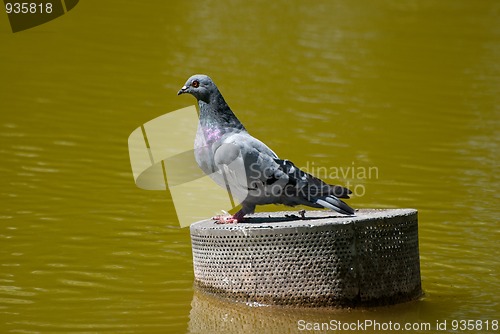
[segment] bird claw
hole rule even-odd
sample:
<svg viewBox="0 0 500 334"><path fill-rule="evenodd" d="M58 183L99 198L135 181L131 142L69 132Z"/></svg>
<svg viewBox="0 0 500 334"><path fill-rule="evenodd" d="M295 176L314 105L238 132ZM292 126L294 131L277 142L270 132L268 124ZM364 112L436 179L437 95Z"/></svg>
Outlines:
<svg viewBox="0 0 500 334"><path fill-rule="evenodd" d="M218 215L211 218L216 221L214 223L216 224L234 224L238 223L238 219L234 218L231 216Z"/></svg>

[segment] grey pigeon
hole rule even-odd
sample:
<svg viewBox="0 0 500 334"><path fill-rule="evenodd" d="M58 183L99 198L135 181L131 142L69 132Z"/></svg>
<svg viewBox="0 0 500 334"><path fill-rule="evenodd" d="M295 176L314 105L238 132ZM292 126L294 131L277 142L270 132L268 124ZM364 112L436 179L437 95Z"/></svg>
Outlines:
<svg viewBox="0 0 500 334"><path fill-rule="evenodd" d="M232 196L240 202L242 207L237 213L230 217L217 217L218 223L231 223L242 221L245 215L254 213L256 205L273 204L283 204L288 206L303 205L318 208L327 208L346 215L354 215L354 210L338 198L349 198L350 190L341 186L327 184L321 180L297 168L291 161L280 159L267 145L250 135L242 124L228 106L219 90L210 77L203 75L192 75L179 91L178 95L187 93L192 95L197 99L200 111L198 129L195 141L195 158L200 168L216 182L221 186L229 190Z"/></svg>

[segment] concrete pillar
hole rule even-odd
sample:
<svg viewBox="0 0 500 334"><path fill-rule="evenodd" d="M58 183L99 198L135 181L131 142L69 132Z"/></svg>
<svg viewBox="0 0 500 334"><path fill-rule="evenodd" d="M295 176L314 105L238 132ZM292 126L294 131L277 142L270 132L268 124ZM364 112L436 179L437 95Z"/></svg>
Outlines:
<svg viewBox="0 0 500 334"><path fill-rule="evenodd" d="M417 211L412 209L363 209L357 211L355 216L344 216L328 211L307 211L303 218L296 211L284 212L262 213L251 215L242 223L219 225L208 219L191 225L191 233L195 281L200 290L239 301L271 305L281 305L301 307L346 307L388 305L415 299L422 295L421 286L418 241L418 226Z"/></svg>

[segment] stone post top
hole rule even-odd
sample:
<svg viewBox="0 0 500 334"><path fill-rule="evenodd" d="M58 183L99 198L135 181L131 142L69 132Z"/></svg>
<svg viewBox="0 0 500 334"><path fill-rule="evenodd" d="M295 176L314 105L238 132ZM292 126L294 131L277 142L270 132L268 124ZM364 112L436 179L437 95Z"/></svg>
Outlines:
<svg viewBox="0 0 500 334"><path fill-rule="evenodd" d="M235 231L264 229L287 228L310 227L329 225L336 225L340 226L344 225L353 224L373 223L373 221L385 221L400 217L404 218L417 214L417 209L405 208L403 209L357 209L354 215L350 216L343 215L332 211L314 210L304 212L296 211L262 212L245 216L244 221L234 224L216 224L213 219L209 219L197 222L191 225L191 232L207 230L231 230Z"/></svg>

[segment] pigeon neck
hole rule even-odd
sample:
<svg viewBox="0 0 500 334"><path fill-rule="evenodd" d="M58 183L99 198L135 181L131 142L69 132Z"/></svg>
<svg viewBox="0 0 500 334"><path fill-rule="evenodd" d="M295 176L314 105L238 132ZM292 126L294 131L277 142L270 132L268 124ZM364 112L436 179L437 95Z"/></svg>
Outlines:
<svg viewBox="0 0 500 334"><path fill-rule="evenodd" d="M200 122L203 128L211 128L215 127L220 128L229 128L246 131L242 124L231 110L220 93L217 94L213 94L209 102L208 103L200 99L198 102L200 109Z"/></svg>

